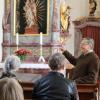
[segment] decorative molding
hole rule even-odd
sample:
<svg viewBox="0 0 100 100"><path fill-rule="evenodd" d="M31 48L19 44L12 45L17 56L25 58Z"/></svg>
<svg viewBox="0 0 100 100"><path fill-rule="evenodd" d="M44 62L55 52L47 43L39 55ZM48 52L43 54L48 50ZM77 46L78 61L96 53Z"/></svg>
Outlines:
<svg viewBox="0 0 100 100"><path fill-rule="evenodd" d="M37 47L41 46L39 43L22 43L24 44L19 44L18 47ZM55 47L53 46L57 47L60 47L62 45L58 44L46 43L42 45L44 47ZM5 42L6 43L2 43L2 46L5 47L16 47L17 45L13 43L11 44L9 44Z"/></svg>
<svg viewBox="0 0 100 100"><path fill-rule="evenodd" d="M100 27L100 17L96 18L97 17L85 17L78 19L72 22L75 24L75 28L83 28L87 26L95 26Z"/></svg>

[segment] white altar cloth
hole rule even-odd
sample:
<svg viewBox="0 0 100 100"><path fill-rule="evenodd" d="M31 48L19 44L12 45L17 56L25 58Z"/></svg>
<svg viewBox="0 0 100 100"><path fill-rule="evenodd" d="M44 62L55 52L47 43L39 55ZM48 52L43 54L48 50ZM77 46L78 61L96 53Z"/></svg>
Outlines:
<svg viewBox="0 0 100 100"><path fill-rule="evenodd" d="M20 68L27 68L40 69L49 69L49 68L48 64L38 63L39 64L28 63L24 63L22 64L21 64Z"/></svg>
<svg viewBox="0 0 100 100"><path fill-rule="evenodd" d="M27 68L40 69L49 69L49 68L48 64L38 63L33 64L35 63L22 63L20 67L21 68ZM4 67L4 63L0 63L0 68L3 68Z"/></svg>

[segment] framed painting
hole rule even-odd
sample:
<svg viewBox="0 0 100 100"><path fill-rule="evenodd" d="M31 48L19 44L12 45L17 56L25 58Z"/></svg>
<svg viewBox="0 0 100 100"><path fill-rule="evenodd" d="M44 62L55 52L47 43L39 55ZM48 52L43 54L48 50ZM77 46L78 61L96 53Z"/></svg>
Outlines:
<svg viewBox="0 0 100 100"><path fill-rule="evenodd" d="M48 34L49 20L49 10L50 0L14 0L14 34L18 33L20 35L39 35L40 31L41 32L44 34Z"/></svg>

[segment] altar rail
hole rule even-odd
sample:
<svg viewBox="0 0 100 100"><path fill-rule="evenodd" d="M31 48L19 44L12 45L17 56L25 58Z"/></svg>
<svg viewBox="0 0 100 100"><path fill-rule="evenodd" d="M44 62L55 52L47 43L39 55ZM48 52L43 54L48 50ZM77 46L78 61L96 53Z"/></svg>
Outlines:
<svg viewBox="0 0 100 100"><path fill-rule="evenodd" d="M94 98L94 100L100 100L99 96L100 94L100 90L99 86L100 84L78 84L77 87L79 95L79 100L90 100ZM25 100L32 100L32 91L34 87L34 83L30 83L22 82L20 83L24 91L24 96Z"/></svg>

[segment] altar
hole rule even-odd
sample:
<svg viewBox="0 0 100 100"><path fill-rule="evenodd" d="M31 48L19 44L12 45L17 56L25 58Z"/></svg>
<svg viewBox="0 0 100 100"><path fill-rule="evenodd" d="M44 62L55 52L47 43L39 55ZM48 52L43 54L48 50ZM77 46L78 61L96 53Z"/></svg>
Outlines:
<svg viewBox="0 0 100 100"><path fill-rule="evenodd" d="M32 63L22 63L21 66L20 66L18 71L13 73L16 75L17 79L21 81L22 82L34 82L39 79L43 76L47 74L50 69L48 65L49 64L45 64L41 63L38 64L34 63L36 64ZM1 76L4 65L4 63L0 63L0 76Z"/></svg>
<svg viewBox="0 0 100 100"><path fill-rule="evenodd" d="M22 63L20 67L21 68L26 68L39 69L49 69L49 68L48 64L40 63Z"/></svg>
<svg viewBox="0 0 100 100"><path fill-rule="evenodd" d="M42 76L43 76L47 75L50 70L49 65L46 63L22 63L20 66L18 71L16 72L18 73L15 73L17 77L18 75L18 79L22 80L23 81L32 81L36 80ZM67 63L66 68L67 69L66 72L66 77L71 78L72 76L72 69L70 69L71 65L72 64ZM0 63L0 70L1 72L4 66L4 63Z"/></svg>

